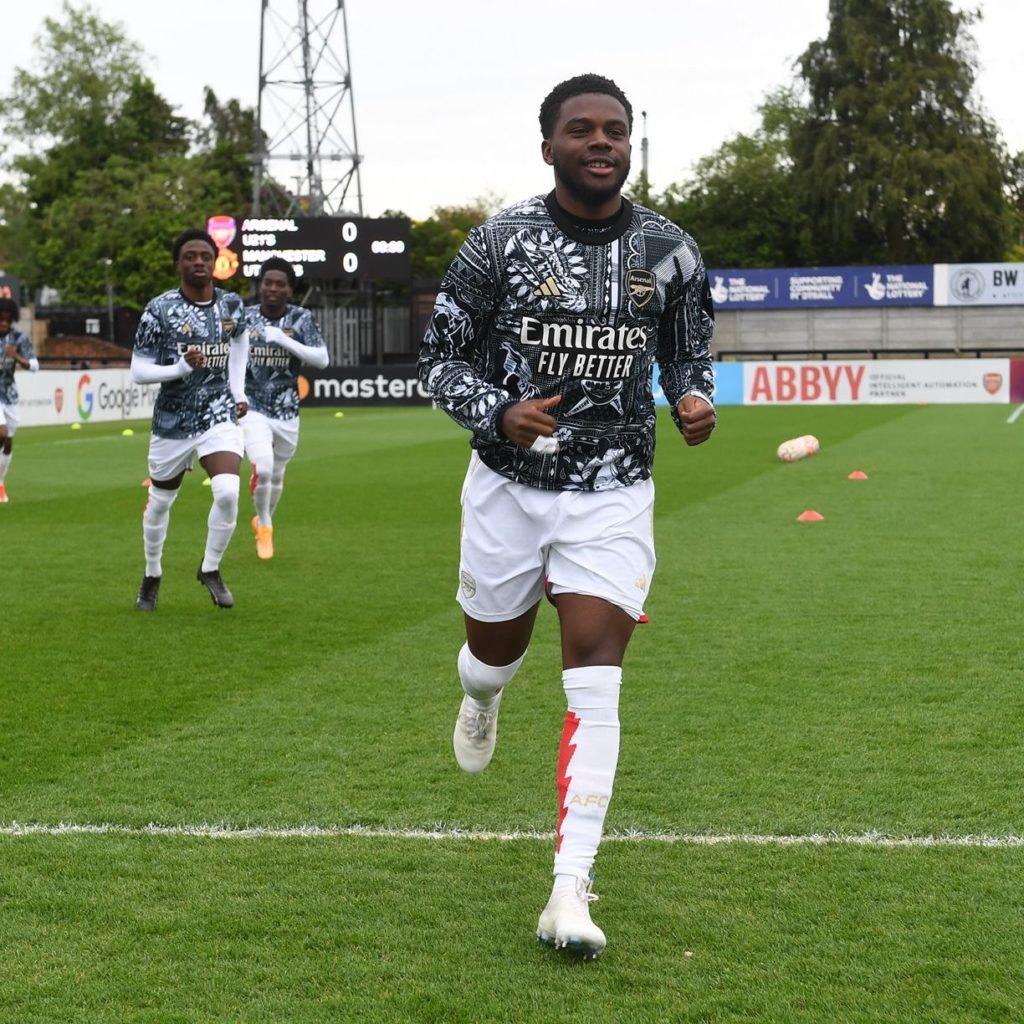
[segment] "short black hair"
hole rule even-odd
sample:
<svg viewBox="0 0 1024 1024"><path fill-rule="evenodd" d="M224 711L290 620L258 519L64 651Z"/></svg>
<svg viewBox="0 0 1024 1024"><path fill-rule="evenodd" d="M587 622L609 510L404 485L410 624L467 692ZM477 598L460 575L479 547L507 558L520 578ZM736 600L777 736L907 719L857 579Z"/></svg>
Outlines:
<svg viewBox="0 0 1024 1024"><path fill-rule="evenodd" d="M209 245L215 257L218 253L220 248L206 230L197 228L184 230L175 240L172 246L172 256L174 263L177 263L182 249L185 244L190 241L197 240L203 241Z"/></svg>
<svg viewBox="0 0 1024 1024"><path fill-rule="evenodd" d="M280 257L274 256L269 258L261 265L258 276L258 283L261 283L266 273L270 271L279 271L285 274L292 289L296 288L297 282L297 278L292 264L288 261Z"/></svg>
<svg viewBox="0 0 1024 1024"><path fill-rule="evenodd" d="M543 139L551 139L563 103L570 98L587 93L600 93L609 95L619 101L626 111L628 130L632 132L633 120L633 113L631 104L619 86L609 78L595 74L582 74L557 84L540 105L539 120Z"/></svg>
<svg viewBox="0 0 1024 1024"><path fill-rule="evenodd" d="M11 298L4 297L0 299L0 313L5 312L10 313L13 321L19 320L20 316L20 310L16 301Z"/></svg>

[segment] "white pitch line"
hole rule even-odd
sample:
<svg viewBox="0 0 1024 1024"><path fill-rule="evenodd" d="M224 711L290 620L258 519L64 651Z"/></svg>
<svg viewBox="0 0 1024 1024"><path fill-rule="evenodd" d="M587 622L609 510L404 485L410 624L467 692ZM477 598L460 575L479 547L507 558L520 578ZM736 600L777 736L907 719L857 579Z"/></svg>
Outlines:
<svg viewBox="0 0 1024 1024"><path fill-rule="evenodd" d="M1017 408L1017 409L1012 412L1007 421L1009 424L1013 424L1024 412L1024 403Z"/></svg>
<svg viewBox="0 0 1024 1024"><path fill-rule="evenodd" d="M196 824L130 826L121 824L21 823L15 821L0 825L0 836L65 836L192 837L218 839L292 839L352 837L438 841L487 841L491 842L554 841L555 833L542 831L500 831L466 830L448 827L426 828L386 828L360 825L328 826L262 827ZM712 834L638 830L612 830L604 836L604 841L676 844L703 846L741 845L762 846L824 846L829 845L898 848L966 847L971 848L1024 848L1024 836L975 834L895 835L878 831L859 833L822 833L795 835L744 833Z"/></svg>

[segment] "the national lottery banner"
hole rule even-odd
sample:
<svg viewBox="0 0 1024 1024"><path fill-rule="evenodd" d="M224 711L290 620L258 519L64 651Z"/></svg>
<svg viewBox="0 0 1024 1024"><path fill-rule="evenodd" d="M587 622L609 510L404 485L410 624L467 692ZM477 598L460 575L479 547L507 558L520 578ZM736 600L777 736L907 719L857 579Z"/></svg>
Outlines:
<svg viewBox="0 0 1024 1024"><path fill-rule="evenodd" d="M876 266L791 268L763 270L731 269L709 269L708 280L713 302L717 310L737 310L890 306L925 306L934 304L934 269L932 265L880 265Z"/></svg>
<svg viewBox="0 0 1024 1024"><path fill-rule="evenodd" d="M158 390L157 385L142 385L132 382L128 369L99 369L95 370L43 370L34 374L22 370L16 373L15 381L18 388L21 426L66 424L150 418Z"/></svg>

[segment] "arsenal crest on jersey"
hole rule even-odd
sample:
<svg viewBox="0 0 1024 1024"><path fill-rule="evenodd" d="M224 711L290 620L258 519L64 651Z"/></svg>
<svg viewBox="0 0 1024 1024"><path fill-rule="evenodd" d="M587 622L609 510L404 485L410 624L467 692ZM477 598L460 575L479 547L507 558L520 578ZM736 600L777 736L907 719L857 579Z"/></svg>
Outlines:
<svg viewBox="0 0 1024 1024"><path fill-rule="evenodd" d="M631 269L626 272L624 283L627 293L634 304L638 307L642 307L648 303L656 291L656 277L651 271L642 269Z"/></svg>
<svg viewBox="0 0 1024 1024"><path fill-rule="evenodd" d="M224 335L230 337L235 327L234 321L229 317L225 317L221 319L221 328Z"/></svg>

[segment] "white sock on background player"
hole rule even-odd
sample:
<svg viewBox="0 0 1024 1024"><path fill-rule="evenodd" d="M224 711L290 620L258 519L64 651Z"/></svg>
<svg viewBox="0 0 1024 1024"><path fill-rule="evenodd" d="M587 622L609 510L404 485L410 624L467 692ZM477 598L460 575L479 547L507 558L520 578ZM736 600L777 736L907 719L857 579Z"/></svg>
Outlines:
<svg viewBox="0 0 1024 1024"><path fill-rule="evenodd" d="M270 481L270 497L269 501L270 517L274 515L282 494L286 463L276 459Z"/></svg>
<svg viewBox="0 0 1024 1024"><path fill-rule="evenodd" d="M202 572L211 572L218 569L236 526L239 495L239 476L229 473L222 473L211 477L211 489L213 501L208 518L208 534L202 566Z"/></svg>
<svg viewBox="0 0 1024 1024"><path fill-rule="evenodd" d="M144 552L146 563L145 575L152 577L162 577L162 553L168 532L171 507L178 496L178 489L171 490L150 485L147 502L143 515Z"/></svg>
<svg viewBox="0 0 1024 1024"><path fill-rule="evenodd" d="M618 757L620 732L618 710L622 671L619 666L595 666L563 670L563 685L568 705L559 751L557 778L559 812L554 872L556 876L568 876L563 882L568 887L571 879L589 876L596 855L613 787Z"/></svg>
<svg viewBox="0 0 1024 1024"><path fill-rule="evenodd" d="M0 454L0 483L4 483L5 476L13 456L13 452L6 454Z"/></svg>
<svg viewBox="0 0 1024 1024"><path fill-rule="evenodd" d="M256 480L252 494L255 513L259 526L270 526L272 521L272 478L274 461L271 445L259 445L250 449L248 454L256 475Z"/></svg>

